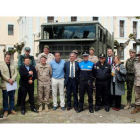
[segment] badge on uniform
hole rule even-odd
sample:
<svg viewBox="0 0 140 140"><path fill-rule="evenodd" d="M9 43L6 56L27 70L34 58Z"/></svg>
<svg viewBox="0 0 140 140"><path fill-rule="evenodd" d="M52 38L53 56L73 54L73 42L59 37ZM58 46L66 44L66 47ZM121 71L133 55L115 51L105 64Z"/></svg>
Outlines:
<svg viewBox="0 0 140 140"><path fill-rule="evenodd" d="M99 66L97 66L97 69L99 69Z"/></svg>
<svg viewBox="0 0 140 140"><path fill-rule="evenodd" d="M104 68L109 68L107 67L106 67Z"/></svg>
<svg viewBox="0 0 140 140"><path fill-rule="evenodd" d="M83 68L83 65L80 67Z"/></svg>

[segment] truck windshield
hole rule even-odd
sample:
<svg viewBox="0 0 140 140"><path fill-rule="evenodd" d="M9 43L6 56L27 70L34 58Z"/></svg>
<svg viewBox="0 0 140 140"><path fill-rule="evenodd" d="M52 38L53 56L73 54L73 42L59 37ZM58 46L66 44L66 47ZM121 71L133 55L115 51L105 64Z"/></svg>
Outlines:
<svg viewBox="0 0 140 140"><path fill-rule="evenodd" d="M84 38L90 39L95 38L95 27L94 25L90 25L82 24L80 25L59 25L49 26L45 26L44 31L44 39L86 39Z"/></svg>

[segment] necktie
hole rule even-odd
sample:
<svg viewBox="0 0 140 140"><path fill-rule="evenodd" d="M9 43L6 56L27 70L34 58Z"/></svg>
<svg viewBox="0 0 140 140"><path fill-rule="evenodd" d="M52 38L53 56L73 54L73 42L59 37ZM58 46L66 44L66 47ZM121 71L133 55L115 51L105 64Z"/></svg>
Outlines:
<svg viewBox="0 0 140 140"><path fill-rule="evenodd" d="M74 78L73 67L73 63L72 61L71 72L71 78Z"/></svg>
<svg viewBox="0 0 140 140"><path fill-rule="evenodd" d="M109 64L111 64L111 58L109 56Z"/></svg>

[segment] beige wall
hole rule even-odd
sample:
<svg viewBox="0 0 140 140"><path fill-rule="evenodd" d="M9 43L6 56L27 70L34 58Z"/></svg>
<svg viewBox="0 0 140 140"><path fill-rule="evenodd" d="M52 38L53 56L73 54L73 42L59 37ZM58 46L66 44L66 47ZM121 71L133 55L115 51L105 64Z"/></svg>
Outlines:
<svg viewBox="0 0 140 140"><path fill-rule="evenodd" d="M19 31L18 33L19 29L18 23L17 21L18 17L0 17L0 44L5 44L6 46L7 51L9 46L10 47L11 47L17 43L18 43L18 39L19 33L18 35ZM8 35L8 24L13 24L14 26L14 35ZM3 61L3 49L5 48L4 46L0 46L0 61ZM17 60L17 52L14 56L14 59Z"/></svg>

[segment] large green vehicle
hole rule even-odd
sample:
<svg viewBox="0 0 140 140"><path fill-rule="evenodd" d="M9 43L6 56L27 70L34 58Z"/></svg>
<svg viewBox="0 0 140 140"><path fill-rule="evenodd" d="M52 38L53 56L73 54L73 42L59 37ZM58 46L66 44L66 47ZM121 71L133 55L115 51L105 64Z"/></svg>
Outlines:
<svg viewBox="0 0 140 140"><path fill-rule="evenodd" d="M68 59L69 57L70 52L72 52L72 50L76 50L79 52L79 56L82 56L82 52L85 51L89 51L89 49L91 46L95 48L95 55L97 55L97 56L101 53L107 53L107 48L111 48L114 49L114 39L113 35L110 34L107 29L104 28L99 22L95 21L87 21L85 22L63 22L47 23L43 23L41 26L41 39L35 41L39 41L39 53L43 52L43 49L44 45L49 45L50 49L50 52L54 54L56 52L60 52L63 59Z"/></svg>

